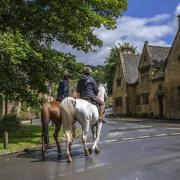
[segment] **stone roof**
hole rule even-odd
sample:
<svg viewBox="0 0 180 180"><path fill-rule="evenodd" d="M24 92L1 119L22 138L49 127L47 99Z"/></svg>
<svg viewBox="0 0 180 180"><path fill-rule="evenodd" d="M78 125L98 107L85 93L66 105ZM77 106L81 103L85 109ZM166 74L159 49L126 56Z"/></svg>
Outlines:
<svg viewBox="0 0 180 180"><path fill-rule="evenodd" d="M157 68L161 66L163 64L164 64L165 61L169 53L170 49L170 47L164 47L156 46L148 45L149 54L151 62L153 66L153 67L157 67Z"/></svg>
<svg viewBox="0 0 180 180"><path fill-rule="evenodd" d="M141 55L139 54L136 55L132 54L122 54L123 58L122 63L124 76L127 83L129 84L133 84L137 82L138 78L138 68L140 60Z"/></svg>

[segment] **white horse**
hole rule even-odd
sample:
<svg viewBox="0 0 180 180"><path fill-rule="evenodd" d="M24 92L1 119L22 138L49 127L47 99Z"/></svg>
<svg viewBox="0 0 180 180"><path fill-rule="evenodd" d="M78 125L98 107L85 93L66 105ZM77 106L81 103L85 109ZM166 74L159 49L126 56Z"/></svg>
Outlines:
<svg viewBox="0 0 180 180"><path fill-rule="evenodd" d="M71 163L72 159L70 153L71 146L73 138L73 125L77 120L82 126L82 140L84 148L85 155L88 156L88 154L95 150L96 154L97 153L99 152L97 144L98 143L101 130L102 126L102 122L99 121L99 114L97 106L83 99L75 99L71 97L67 97L62 101L61 106L62 116L63 126L66 138L66 155L69 163L70 161ZM94 143L92 147L93 148L87 149L86 145L87 135L90 125L93 135ZM104 103L104 99L107 98L107 94L105 89L103 85L99 85L99 97ZM96 126L96 132L95 129L94 129Z"/></svg>

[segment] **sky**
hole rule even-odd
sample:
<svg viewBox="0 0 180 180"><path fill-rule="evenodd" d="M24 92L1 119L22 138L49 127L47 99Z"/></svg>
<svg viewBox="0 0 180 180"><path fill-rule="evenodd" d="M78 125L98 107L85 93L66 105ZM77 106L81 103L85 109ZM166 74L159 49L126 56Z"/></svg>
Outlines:
<svg viewBox="0 0 180 180"><path fill-rule="evenodd" d="M178 26L177 15L180 14L180 0L129 0L128 5L128 9L124 12L122 17L117 19L117 30L107 30L103 27L95 30L95 34L103 41L103 47L95 49L97 52L84 53L84 52L73 49L69 46L60 43L55 41L52 46L54 49L75 55L78 62L91 65L103 65L106 59L109 55L111 48L117 45L118 43L123 44L123 42L128 42L137 48L137 50L140 54L141 52L145 41L148 41L150 45L167 46L171 46L177 31Z"/></svg>

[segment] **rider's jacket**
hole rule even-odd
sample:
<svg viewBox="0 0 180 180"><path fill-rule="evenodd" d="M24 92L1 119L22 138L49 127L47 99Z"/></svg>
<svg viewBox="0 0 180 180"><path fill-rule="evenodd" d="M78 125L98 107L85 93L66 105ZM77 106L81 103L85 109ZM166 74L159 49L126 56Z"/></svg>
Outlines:
<svg viewBox="0 0 180 180"><path fill-rule="evenodd" d="M96 82L93 78L94 77L88 76L84 76L83 78L79 80L77 87L77 91L80 95L80 98L95 98L98 94L98 86Z"/></svg>
<svg viewBox="0 0 180 180"><path fill-rule="evenodd" d="M61 100L69 95L69 84L68 80L63 80L59 85L57 97L57 99L61 99Z"/></svg>

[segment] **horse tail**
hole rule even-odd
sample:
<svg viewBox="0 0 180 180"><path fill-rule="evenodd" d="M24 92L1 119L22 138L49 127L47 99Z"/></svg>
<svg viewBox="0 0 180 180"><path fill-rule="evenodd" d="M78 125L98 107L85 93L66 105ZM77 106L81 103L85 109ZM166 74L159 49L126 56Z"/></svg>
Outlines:
<svg viewBox="0 0 180 180"><path fill-rule="evenodd" d="M49 143L49 138L48 125L50 120L48 119L50 118L49 115L49 111L47 107L45 106L47 105L44 105L41 110L41 116L42 130L42 140L47 146Z"/></svg>
<svg viewBox="0 0 180 180"><path fill-rule="evenodd" d="M68 141L72 142L73 136L73 126L75 118L75 109L76 101L75 99L71 97L66 97L68 98L65 98L62 102L60 106L61 106L62 117L63 127L66 137Z"/></svg>

